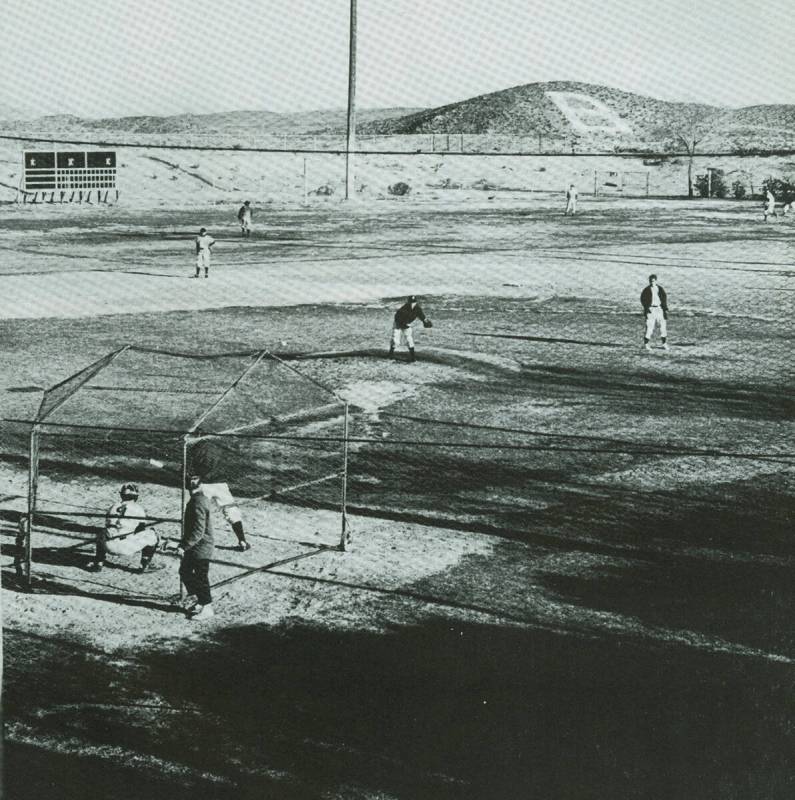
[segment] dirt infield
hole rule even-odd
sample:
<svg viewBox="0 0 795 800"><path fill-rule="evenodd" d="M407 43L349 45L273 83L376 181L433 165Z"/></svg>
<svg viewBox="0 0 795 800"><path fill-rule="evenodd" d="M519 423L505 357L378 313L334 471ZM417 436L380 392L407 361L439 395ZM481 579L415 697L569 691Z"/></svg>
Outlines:
<svg viewBox="0 0 795 800"><path fill-rule="evenodd" d="M569 220L557 199L515 197L453 205L413 201L347 209L334 204L268 210L251 241L240 241L231 205L174 212L46 208L1 210L0 379L4 418L31 418L43 390L125 342L202 354L269 348L352 403L349 493L353 541L349 552L337 552L340 517L324 503L255 502L245 507L255 549L238 554L220 515L214 579L217 617L201 627L168 603L178 586L176 558L162 555L163 571L137 576L125 562L96 575L87 572L93 522L55 514L33 540L37 592L21 592L12 565L15 524L27 492L24 430L6 423L0 430L6 789L9 797L240 798L787 797L791 795L792 591L793 440L789 300L795 219L779 218L765 225L754 204L599 201ZM180 515L174 481L139 454L109 440L100 453L52 446L42 467L42 497L50 511L106 508L122 481L136 480L153 514ZM435 327L417 331L418 363L385 358L392 313L407 293L419 293ZM669 292L671 350L643 351L639 295L652 271ZM210 279L192 280L191 236L201 223L218 238ZM253 459L241 468L251 479L260 469ZM176 402L163 388L161 412Z"/></svg>

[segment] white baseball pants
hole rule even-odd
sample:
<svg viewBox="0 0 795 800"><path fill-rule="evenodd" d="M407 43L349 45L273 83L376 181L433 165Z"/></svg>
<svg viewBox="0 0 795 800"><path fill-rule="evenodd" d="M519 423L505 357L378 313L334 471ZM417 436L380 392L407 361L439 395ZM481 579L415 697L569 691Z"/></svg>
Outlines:
<svg viewBox="0 0 795 800"><path fill-rule="evenodd" d="M392 334L392 347L398 347L401 343L402 340L408 348L414 348L414 344L413 333L411 327L403 328L394 327Z"/></svg>
<svg viewBox="0 0 795 800"><path fill-rule="evenodd" d="M235 500L230 491L227 483L213 483L215 484L202 483L202 490L204 495L211 499L220 510L227 522L231 525L242 520L240 512Z"/></svg>
<svg viewBox="0 0 795 800"><path fill-rule="evenodd" d="M649 312L646 316L646 324L645 339L651 339L653 333L656 325L659 325L660 331L660 335L663 339L667 337L667 322L662 308L658 306L654 306L650 308Z"/></svg>

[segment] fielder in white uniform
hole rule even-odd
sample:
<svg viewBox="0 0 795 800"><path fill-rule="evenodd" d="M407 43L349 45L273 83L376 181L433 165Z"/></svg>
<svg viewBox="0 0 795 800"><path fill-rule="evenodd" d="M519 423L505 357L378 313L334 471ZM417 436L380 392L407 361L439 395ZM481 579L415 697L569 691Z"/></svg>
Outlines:
<svg viewBox="0 0 795 800"><path fill-rule="evenodd" d="M123 485L120 491L121 501L113 504L107 511L105 529L97 533L95 559L89 565L89 570L97 572L104 566L107 555L127 557L133 556L140 552L140 571L144 573L150 565L159 543L159 537L151 527L147 527L147 514L145 509L138 501L138 490L136 486L128 483Z"/></svg>
<svg viewBox="0 0 795 800"><path fill-rule="evenodd" d="M664 350L668 350L667 337L667 319L668 315L667 296L662 286L657 284L657 274L650 274L649 279L649 285L642 291L640 299L644 312L646 324L645 325L644 346L646 350L651 350L650 340L657 325L659 325L661 341Z"/></svg>
<svg viewBox="0 0 795 800"><path fill-rule="evenodd" d="M566 193L566 197L567 203L564 215L568 215L570 212L573 216L576 213L578 194L575 184L571 183Z"/></svg>
<svg viewBox="0 0 795 800"><path fill-rule="evenodd" d="M199 278L203 266L205 279L208 277L211 257L211 247L215 244L215 240L207 233L206 228L201 227L199 234L195 239L196 257L196 270L194 278Z"/></svg>
<svg viewBox="0 0 795 800"><path fill-rule="evenodd" d="M241 235L245 238L249 238L251 234L252 218L252 210L250 206L250 201L246 200L239 210L238 214L238 218L241 228Z"/></svg>
<svg viewBox="0 0 795 800"><path fill-rule="evenodd" d="M777 216L775 208L775 197L772 192L768 189L766 193L766 205L764 213L764 219L766 222L769 215Z"/></svg>

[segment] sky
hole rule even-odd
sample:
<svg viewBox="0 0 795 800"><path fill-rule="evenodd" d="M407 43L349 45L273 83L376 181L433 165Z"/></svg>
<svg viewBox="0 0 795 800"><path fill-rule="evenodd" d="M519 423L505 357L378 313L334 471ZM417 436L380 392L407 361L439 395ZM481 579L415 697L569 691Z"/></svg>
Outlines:
<svg viewBox="0 0 795 800"><path fill-rule="evenodd" d="M785 46L795 24L791 0L565 0L357 0L357 107L433 107L521 84L553 80L572 80L605 85L667 100L686 100L733 106L795 102L795 48ZM346 107L348 83L349 0L0 0L0 109L31 114L72 113L89 117L260 109L282 112Z"/></svg>

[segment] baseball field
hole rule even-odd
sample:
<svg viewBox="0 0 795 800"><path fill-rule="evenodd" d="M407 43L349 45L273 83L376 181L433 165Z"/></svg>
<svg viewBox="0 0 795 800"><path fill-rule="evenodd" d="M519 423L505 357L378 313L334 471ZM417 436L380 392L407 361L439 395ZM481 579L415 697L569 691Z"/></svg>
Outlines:
<svg viewBox="0 0 795 800"><path fill-rule="evenodd" d="M139 576L123 560L95 575L86 570L96 520L78 515L107 509L125 481L135 481L150 512L179 518L181 498L168 444L146 430L185 413L177 372L153 387L144 366L115 377L132 399L149 392L151 412L135 432L50 439L43 451L39 505L52 512L33 537L33 593L14 578L14 538L27 491L26 428L10 421L0 427L5 795L9 798L630 798L785 798L793 795L793 594L791 533L795 490L791 331L795 216L763 220L758 202L584 199L577 217L565 217L559 195L470 192L451 200L398 198L348 204L316 198L307 205L256 205L253 238L241 239L233 202L170 210L36 205L0 207L0 385L3 419L32 419L45 390L124 344L205 357L267 349L351 406L347 501L353 542L338 552L340 516L328 487L261 501L280 471L330 458L331 443L292 441L281 449L241 451L231 488L240 496L253 550L239 553L220 513L216 521L215 619L192 623L168 601L179 588L175 555L159 554L164 570ZM393 314L409 294L417 294L434 327L415 326L418 361L386 358ZM644 350L640 294L652 272L669 294L669 349ZM194 280L193 240L202 225L217 239L209 278ZM87 427L109 410L106 395L94 390L79 408ZM196 382L205 381L211 360L197 361Z"/></svg>

